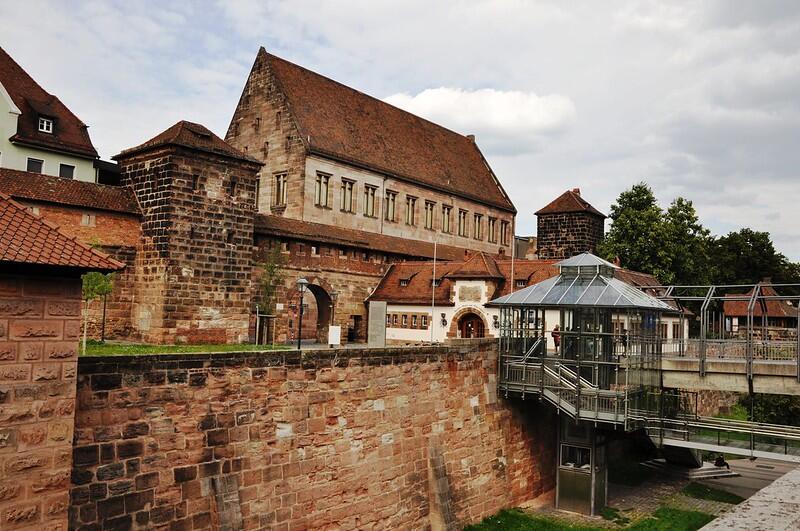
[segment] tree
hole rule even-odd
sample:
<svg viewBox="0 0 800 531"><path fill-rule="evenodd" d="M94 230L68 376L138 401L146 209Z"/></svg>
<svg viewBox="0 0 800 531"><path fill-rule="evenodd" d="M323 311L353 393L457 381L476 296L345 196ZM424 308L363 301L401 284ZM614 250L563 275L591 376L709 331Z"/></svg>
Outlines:
<svg viewBox="0 0 800 531"><path fill-rule="evenodd" d="M90 272L82 275L82 297L84 301L84 322L83 345L83 354L86 354L87 331L88 325L88 308L91 301L110 294L113 290L114 274L110 273L106 275L98 272Z"/></svg>
<svg viewBox="0 0 800 531"><path fill-rule="evenodd" d="M671 257L665 248L666 228L664 221L664 213L657 203L655 196L649 186L642 182L621 193L616 202L611 208L610 215L613 224L598 248L601 255L610 260L620 259L622 265L627 268L655 275L663 283L670 283L675 279L671 267Z"/></svg>
<svg viewBox="0 0 800 531"><path fill-rule="evenodd" d="M737 232L732 232L717 239L714 243L714 255L715 259L714 276L714 282L720 284L753 284L770 277L774 283L783 283L800 282L800 265L789 262L787 258L776 250L768 232L759 232L745 227Z"/></svg>
<svg viewBox="0 0 800 531"><path fill-rule="evenodd" d="M701 224L695 209L691 201L678 197L671 204L664 217L664 237L663 244L669 256L669 269L672 276L672 283L680 285L704 284L710 281L710 248L712 241L710 231Z"/></svg>
<svg viewBox="0 0 800 531"><path fill-rule="evenodd" d="M266 262L262 263L261 292L261 299L267 313L273 313L275 309L277 290L279 286L283 284L284 274L282 270L284 262L280 246L276 246L270 249Z"/></svg>

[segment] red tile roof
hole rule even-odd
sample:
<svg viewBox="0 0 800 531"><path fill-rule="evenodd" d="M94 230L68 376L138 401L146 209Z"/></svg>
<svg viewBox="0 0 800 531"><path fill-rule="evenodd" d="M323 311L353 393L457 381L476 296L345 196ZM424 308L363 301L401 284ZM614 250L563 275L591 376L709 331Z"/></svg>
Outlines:
<svg viewBox="0 0 800 531"><path fill-rule="evenodd" d="M121 157L125 157L143 151L158 147L170 145L179 146L194 149L262 165L258 160L248 156L235 148L216 135L203 125L186 121L180 121L149 140L137 146L127 149L111 158L117 160Z"/></svg>
<svg viewBox="0 0 800 531"><path fill-rule="evenodd" d="M97 158L98 154L91 142L86 125L76 116L56 97L48 93L34 80L0 47L0 81L21 113L18 119L16 133L9 139L13 142L59 151L90 158ZM39 115L54 119L54 133L45 133L38 130Z"/></svg>
<svg viewBox="0 0 800 531"><path fill-rule="evenodd" d="M492 257L485 253L481 252L471 254L467 260L463 262L454 269L448 273L448 278L469 279L499 279L504 277L498 268L497 263Z"/></svg>
<svg viewBox="0 0 800 531"><path fill-rule="evenodd" d="M581 197L580 189L575 189L566 191L546 206L535 213L536 215L565 213L584 212L596 215L605 218L606 216L596 209Z"/></svg>
<svg viewBox="0 0 800 531"><path fill-rule="evenodd" d="M330 225L298 220L271 215L257 214L255 218L255 232L263 234L315 242L322 242L351 247L366 248L392 254L413 257L432 258L434 254L434 247L432 243L385 235ZM448 245L438 245L436 251L438 258L444 260L463 260L466 250Z"/></svg>
<svg viewBox="0 0 800 531"><path fill-rule="evenodd" d="M473 140L318 74L270 54L261 48L255 64L266 62L283 90L301 137L310 152L334 158L514 212L514 206Z"/></svg>
<svg viewBox="0 0 800 531"><path fill-rule="evenodd" d="M140 214L140 209L134 193L130 188L105 185L4 168L0 168L0 191L18 200L38 201L85 208L134 214Z"/></svg>
<svg viewBox="0 0 800 531"><path fill-rule="evenodd" d="M61 233L56 225L46 222L4 194L0 193L0 264L31 264L67 267L88 270L113 271L123 268L124 264Z"/></svg>
<svg viewBox="0 0 800 531"><path fill-rule="evenodd" d="M766 313L767 317L781 318L798 318L798 309L781 300L773 299L771 300L757 300L753 309L753 315L757 317L762 317L764 313L764 305L766 308ZM749 302L748 300L727 300L723 302L723 310L725 315L733 317L746 317L748 314L747 310ZM762 296L775 297L779 296L778 292L771 286L762 283L760 293ZM754 288L751 288L746 294L731 294L725 296L739 298L752 296Z"/></svg>

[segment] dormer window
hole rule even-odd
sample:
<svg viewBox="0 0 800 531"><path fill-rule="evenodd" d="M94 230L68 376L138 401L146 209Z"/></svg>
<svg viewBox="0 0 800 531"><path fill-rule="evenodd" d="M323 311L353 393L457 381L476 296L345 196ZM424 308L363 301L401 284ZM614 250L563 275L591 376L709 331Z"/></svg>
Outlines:
<svg viewBox="0 0 800 531"><path fill-rule="evenodd" d="M410 279L406 278L399 280L399 285L402 287L407 287L409 284Z"/></svg>
<svg viewBox="0 0 800 531"><path fill-rule="evenodd" d="M517 279L516 282L516 287L518 288L522 288L526 287L527 283L528 282L524 279Z"/></svg>
<svg viewBox="0 0 800 531"><path fill-rule="evenodd" d="M439 287L441 284L441 278L437 278L439 279L433 279L432 282L433 287Z"/></svg>
<svg viewBox="0 0 800 531"><path fill-rule="evenodd" d="M53 120L49 118L43 117L39 117L38 126L38 130L45 133L52 134L53 132Z"/></svg>

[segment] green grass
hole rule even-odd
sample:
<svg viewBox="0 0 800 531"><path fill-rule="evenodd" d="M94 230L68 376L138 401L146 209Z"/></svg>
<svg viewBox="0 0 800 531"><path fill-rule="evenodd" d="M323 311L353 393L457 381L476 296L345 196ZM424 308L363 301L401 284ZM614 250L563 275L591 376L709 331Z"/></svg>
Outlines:
<svg viewBox="0 0 800 531"><path fill-rule="evenodd" d="M627 517L621 514L618 509L610 507L606 507L600 511L600 515L604 520L612 521L616 524L621 526L630 523L630 518Z"/></svg>
<svg viewBox="0 0 800 531"><path fill-rule="evenodd" d="M722 418L741 421L745 421L749 420L748 416L749 416L747 408L743 404L737 403L733 405L728 413L721 413L716 417Z"/></svg>
<svg viewBox="0 0 800 531"><path fill-rule="evenodd" d="M246 351L259 351L274 350L271 345L262 345L240 344L236 345L220 344L200 344L190 345L186 344L168 345L124 344L117 344L88 341L86 353L81 356L112 356L135 355L165 354L211 352L216 353ZM279 345L274 347L275 350L285 349L289 347Z"/></svg>
<svg viewBox="0 0 800 531"><path fill-rule="evenodd" d="M737 504L743 501L744 498L732 493L723 490L710 487L694 482L693 482L682 489L682 493L688 496L696 498L733 504Z"/></svg>
<svg viewBox="0 0 800 531"><path fill-rule="evenodd" d="M553 518L527 513L519 509L504 510L493 516L486 518L482 522L465 527L464 531L601 531L609 529L597 526L583 526ZM617 528L632 531L696 531L715 518L705 513L663 507L656 510L652 516L635 523L627 527Z"/></svg>

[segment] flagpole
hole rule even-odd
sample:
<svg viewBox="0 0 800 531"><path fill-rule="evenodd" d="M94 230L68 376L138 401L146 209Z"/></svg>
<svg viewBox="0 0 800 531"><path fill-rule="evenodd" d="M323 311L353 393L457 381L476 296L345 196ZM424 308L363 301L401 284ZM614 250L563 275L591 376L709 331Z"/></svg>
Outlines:
<svg viewBox="0 0 800 531"><path fill-rule="evenodd" d="M437 247L437 241L435 238L434 243L433 265L432 274L432 279L431 284L432 288L431 309L431 320L430 324L431 330L431 343L435 342L434 341L434 330L435 314L434 310L435 306L435 291L436 269Z"/></svg>

